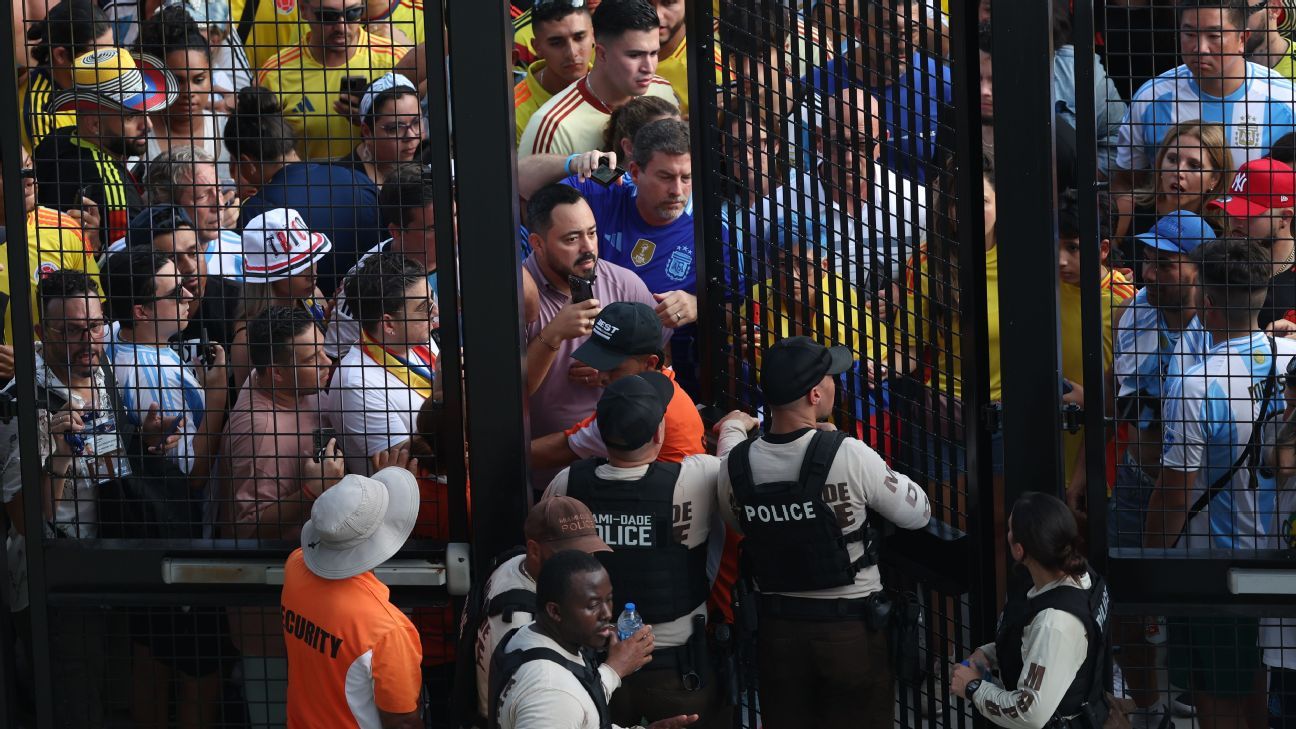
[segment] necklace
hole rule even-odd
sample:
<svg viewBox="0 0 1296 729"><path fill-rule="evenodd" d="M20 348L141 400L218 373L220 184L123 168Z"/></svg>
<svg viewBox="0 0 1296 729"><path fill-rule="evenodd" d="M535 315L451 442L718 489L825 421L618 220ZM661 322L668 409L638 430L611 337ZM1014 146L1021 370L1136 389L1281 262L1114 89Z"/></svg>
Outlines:
<svg viewBox="0 0 1296 729"><path fill-rule="evenodd" d="M611 114L612 108L607 103L606 104L593 89L588 73L583 79L586 88L590 93L599 103L607 113Z"/></svg>
<svg viewBox="0 0 1296 729"><path fill-rule="evenodd" d="M547 67L543 68L542 67L537 75L537 83L544 89L544 82L545 74Z"/></svg>

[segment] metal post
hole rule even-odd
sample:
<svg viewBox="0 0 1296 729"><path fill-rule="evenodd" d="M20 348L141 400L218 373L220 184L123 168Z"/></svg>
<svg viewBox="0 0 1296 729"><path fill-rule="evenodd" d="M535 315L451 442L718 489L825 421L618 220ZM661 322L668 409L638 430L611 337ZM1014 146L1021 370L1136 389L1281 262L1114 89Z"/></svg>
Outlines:
<svg viewBox="0 0 1296 729"><path fill-rule="evenodd" d="M437 275L437 294L440 310L441 355L440 359L443 411L440 464L444 467L449 489L449 540L455 542L466 542L468 538L468 510L466 486L468 482L467 463L459 445L465 442L465 412L463 406L463 388L461 342L458 253L454 221L454 196L451 156L449 101L446 73L445 15L442 0L432 0L424 5L427 98L428 102L430 173L434 179L438 270Z"/></svg>
<svg viewBox="0 0 1296 729"><path fill-rule="evenodd" d="M714 15L711 0L691 0L686 11L689 96L691 103L689 123L693 149L692 162L693 196L696 211L719 204L720 197L715 190L717 179L713 169L707 169L707 161L722 159L715 127L718 116L718 107L714 84ZM697 309L702 319L696 328L702 403L717 404L716 384L718 367L723 359L719 350L724 341L722 307L724 297L722 274L724 267L719 217L695 213L694 222Z"/></svg>
<svg viewBox="0 0 1296 729"><path fill-rule="evenodd" d="M997 236L1000 281L1008 283L999 287L1001 377L1004 406L1005 510L1026 491L1057 493L1061 479L1060 357L1058 327L1058 265L1054 136L1054 114L1051 96L1052 43L1051 34L1051 3L1038 0L999 0L992 5L995 139L996 164Z"/></svg>
<svg viewBox="0 0 1296 729"><path fill-rule="evenodd" d="M19 432L29 435L19 441L19 464L24 496L24 520L26 525L28 580L37 725L42 729L52 726L51 656L48 635L49 622L43 552L43 518L41 486L41 460L35 436L38 432L37 409L33 391L23 388L17 398ZM20 110L16 105L9 113L0 114L0 168L6 181L3 200L6 224L12 331L29 333L25 336L15 335L13 341L16 382L32 384L35 380L34 344L31 334L33 328L31 262L29 258L21 173ZM13 44L12 13L4 13L0 23L0 58L16 58ZM12 74L0 74L0 98L19 99L16 77Z"/></svg>
<svg viewBox="0 0 1296 729"><path fill-rule="evenodd" d="M993 635L999 588L995 567L987 557L995 554L994 514L993 473L989 434L983 426L983 413L989 400L989 371L986 286L984 276L985 264L983 192L984 178L981 172L981 119L979 109L979 76L977 62L978 35L974 5L969 2L951 3L952 103L957 118L954 155L957 161L956 208L959 223L959 323L963 358L961 370L963 415L967 458L968 529L973 545L966 556L973 588L970 600L972 611L970 628L974 637Z"/></svg>
<svg viewBox="0 0 1296 729"><path fill-rule="evenodd" d="M507 2L451 2L448 8L455 62L451 68L457 187L465 205L459 210L458 227L460 239L459 276L465 374L470 478L474 493L472 501L475 574L481 580L490 557L516 544L529 503L529 434L521 308L518 197L516 185L515 130L510 80L512 27ZM429 68L443 61L429 58Z"/></svg>
<svg viewBox="0 0 1296 729"><path fill-rule="evenodd" d="M1107 398L1102 346L1103 300L1101 293L1099 226L1097 144L1096 114L1094 93L1085 91L1094 89L1094 20L1092 0L1073 0L1073 44L1075 48L1077 143L1078 149L1077 170L1081 244L1081 295L1083 368L1085 384L1084 420L1085 448L1083 455L1088 478L1087 503L1089 559L1100 572L1105 571L1107 552L1105 547L1107 510L1103 507L1106 495L1106 430L1105 405Z"/></svg>

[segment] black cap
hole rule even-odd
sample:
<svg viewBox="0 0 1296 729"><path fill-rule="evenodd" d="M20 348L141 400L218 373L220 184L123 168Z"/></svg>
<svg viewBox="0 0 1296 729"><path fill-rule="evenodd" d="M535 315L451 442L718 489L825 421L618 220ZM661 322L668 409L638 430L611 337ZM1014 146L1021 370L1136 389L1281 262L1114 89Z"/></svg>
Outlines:
<svg viewBox="0 0 1296 729"><path fill-rule="evenodd" d="M620 451L633 451L647 444L656 433L664 417L669 403L674 395L674 386L668 377L658 372L650 371L621 378L610 384L603 393L596 407L597 422L602 439L608 448Z"/></svg>
<svg viewBox="0 0 1296 729"><path fill-rule="evenodd" d="M843 346L826 347L804 336L795 336L780 340L763 355L760 377L761 387L767 403L772 406L784 405L798 400L820 383L825 376L841 374L852 367L853 357L849 349Z"/></svg>
<svg viewBox="0 0 1296 729"><path fill-rule="evenodd" d="M635 302L614 302L603 308L595 320L590 338L573 352L573 358L600 371L613 370L629 356L660 353L662 348L662 326L654 309L646 304Z"/></svg>
<svg viewBox="0 0 1296 729"><path fill-rule="evenodd" d="M195 224L185 210L179 206L168 204L162 204L146 208L130 220L127 236L127 247L152 247L154 238L159 235L171 233L180 227L195 228Z"/></svg>

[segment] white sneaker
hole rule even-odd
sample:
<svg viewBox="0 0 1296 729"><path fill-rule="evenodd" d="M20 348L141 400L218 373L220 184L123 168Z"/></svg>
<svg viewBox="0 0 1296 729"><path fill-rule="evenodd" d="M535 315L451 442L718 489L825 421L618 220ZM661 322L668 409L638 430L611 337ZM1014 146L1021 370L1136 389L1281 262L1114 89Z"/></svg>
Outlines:
<svg viewBox="0 0 1296 729"><path fill-rule="evenodd" d="M1196 716L1197 711L1194 704L1190 703L1192 700L1192 695L1188 693L1180 693L1173 698L1170 702L1170 709L1175 717L1184 718L1191 718Z"/></svg>
<svg viewBox="0 0 1296 729"><path fill-rule="evenodd" d="M1160 700L1151 707L1138 707L1128 717L1132 729L1174 729L1174 725L1171 721L1171 715L1164 700Z"/></svg>

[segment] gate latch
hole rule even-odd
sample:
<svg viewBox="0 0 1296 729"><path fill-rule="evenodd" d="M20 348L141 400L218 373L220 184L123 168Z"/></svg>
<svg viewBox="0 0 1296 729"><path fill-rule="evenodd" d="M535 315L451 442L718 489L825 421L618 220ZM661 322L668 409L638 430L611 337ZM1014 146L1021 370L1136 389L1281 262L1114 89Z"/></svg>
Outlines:
<svg viewBox="0 0 1296 729"><path fill-rule="evenodd" d="M996 402L987 404L983 406L982 417L985 428L989 433L995 433L999 432L1002 426L1002 407L1001 403Z"/></svg>
<svg viewBox="0 0 1296 729"><path fill-rule="evenodd" d="M1064 403L1061 408L1062 428L1069 433L1077 433L1082 429L1083 423L1082 421L1083 411L1079 406L1073 403Z"/></svg>

